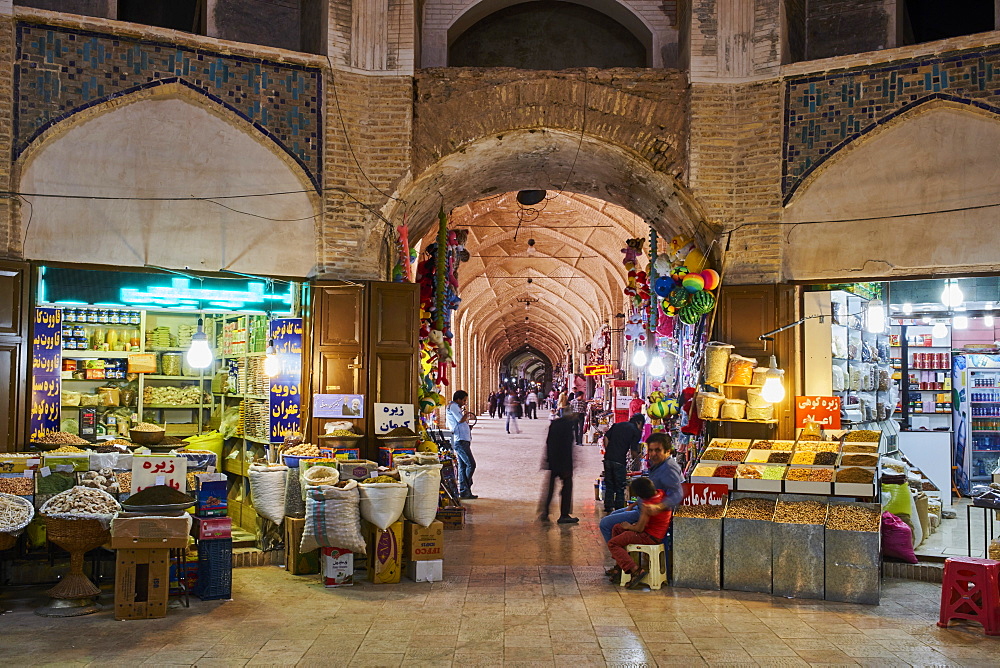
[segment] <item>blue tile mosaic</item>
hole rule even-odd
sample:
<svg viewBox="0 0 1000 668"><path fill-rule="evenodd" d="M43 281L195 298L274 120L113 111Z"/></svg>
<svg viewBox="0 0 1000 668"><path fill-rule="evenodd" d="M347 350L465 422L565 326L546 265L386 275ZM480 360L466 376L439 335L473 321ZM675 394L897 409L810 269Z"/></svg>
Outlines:
<svg viewBox="0 0 1000 668"><path fill-rule="evenodd" d="M188 47L37 24L18 23L15 69L14 160L46 129L80 111L133 92L169 83L179 83L199 92L243 118L289 153L308 175L315 187L320 188L322 171L322 73L320 69L216 53Z"/></svg>
<svg viewBox="0 0 1000 668"><path fill-rule="evenodd" d="M925 102L942 99L965 103L1000 114L1000 49L961 51L820 75L786 79L782 187L784 202L788 202L804 179L829 157L851 142L897 116Z"/></svg>

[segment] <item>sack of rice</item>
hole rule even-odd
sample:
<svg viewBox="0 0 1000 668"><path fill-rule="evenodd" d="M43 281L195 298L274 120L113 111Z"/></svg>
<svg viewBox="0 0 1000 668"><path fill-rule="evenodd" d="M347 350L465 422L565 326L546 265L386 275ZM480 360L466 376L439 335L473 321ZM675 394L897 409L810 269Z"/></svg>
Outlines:
<svg viewBox="0 0 1000 668"><path fill-rule="evenodd" d="M725 399L723 395L716 393L699 392L698 396L698 415L703 419L718 419L722 405Z"/></svg>
<svg viewBox="0 0 1000 668"><path fill-rule="evenodd" d="M769 420L773 419L773 405L767 403L766 405L758 407L748 405L746 409L746 417L750 420Z"/></svg>
<svg viewBox="0 0 1000 668"><path fill-rule="evenodd" d="M756 360L737 355L731 355L729 359L727 381L728 384L741 385L748 385L752 384L753 374L753 370L756 366Z"/></svg>
<svg viewBox="0 0 1000 668"><path fill-rule="evenodd" d="M705 383L709 385L716 386L726 382L726 374L731 353L734 347L733 345L717 342L710 342L706 345L705 358Z"/></svg>
<svg viewBox="0 0 1000 668"><path fill-rule="evenodd" d="M745 419L746 413L746 401L741 399L725 399L722 405L721 414L722 419L731 420L740 420Z"/></svg>

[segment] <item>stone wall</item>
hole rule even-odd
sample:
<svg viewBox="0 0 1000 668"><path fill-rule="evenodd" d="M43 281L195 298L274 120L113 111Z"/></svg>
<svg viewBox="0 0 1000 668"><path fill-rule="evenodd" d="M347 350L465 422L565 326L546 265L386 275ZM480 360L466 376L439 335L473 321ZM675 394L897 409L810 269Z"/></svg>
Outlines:
<svg viewBox="0 0 1000 668"><path fill-rule="evenodd" d="M772 283L781 281L780 231L776 225L780 220L781 195L779 186L782 127L782 106L781 85L773 81L736 85L692 85L691 114L690 164L688 187L707 213L707 223L719 232L719 251L725 251L725 281L732 284Z"/></svg>

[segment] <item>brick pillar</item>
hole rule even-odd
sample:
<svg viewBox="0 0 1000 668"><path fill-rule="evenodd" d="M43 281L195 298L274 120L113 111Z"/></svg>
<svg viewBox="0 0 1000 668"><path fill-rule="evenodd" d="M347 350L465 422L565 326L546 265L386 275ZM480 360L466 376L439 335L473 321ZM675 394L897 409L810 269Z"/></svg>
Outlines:
<svg viewBox="0 0 1000 668"><path fill-rule="evenodd" d="M12 150L13 132L13 77L14 39L13 0L0 0L0 154L7 157L0 161L0 190L11 190L11 163L9 159ZM0 252L4 257L19 258L23 256L20 228L16 219L19 206L16 200L0 198Z"/></svg>

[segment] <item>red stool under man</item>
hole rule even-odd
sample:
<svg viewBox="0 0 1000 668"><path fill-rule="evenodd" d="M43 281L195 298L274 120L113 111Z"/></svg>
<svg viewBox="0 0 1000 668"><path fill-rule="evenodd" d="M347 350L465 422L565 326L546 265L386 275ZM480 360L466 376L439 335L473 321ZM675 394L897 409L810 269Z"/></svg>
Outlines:
<svg viewBox="0 0 1000 668"><path fill-rule="evenodd" d="M947 628L951 619L965 619L979 622L984 628L986 636L1000 635L1000 561L965 557L953 557L946 560L943 578L939 621L936 625Z"/></svg>

